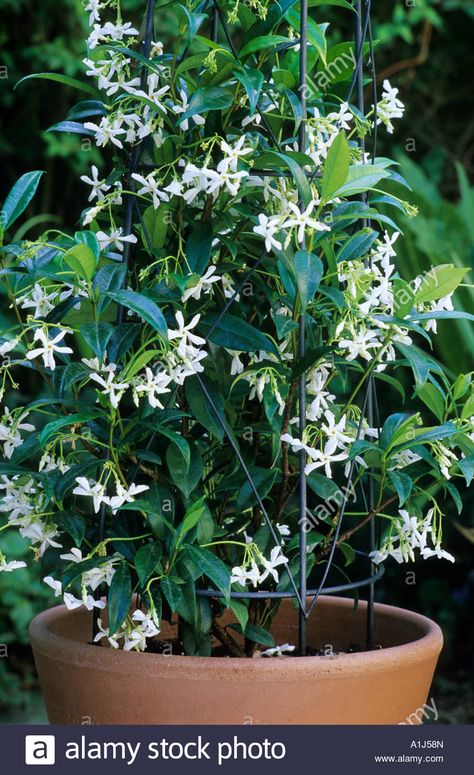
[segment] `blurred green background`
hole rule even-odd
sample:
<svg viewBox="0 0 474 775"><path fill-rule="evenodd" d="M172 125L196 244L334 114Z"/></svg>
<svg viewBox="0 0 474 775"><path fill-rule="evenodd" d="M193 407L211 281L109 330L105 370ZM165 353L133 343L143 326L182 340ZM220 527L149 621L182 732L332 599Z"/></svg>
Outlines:
<svg viewBox="0 0 474 775"><path fill-rule="evenodd" d="M474 101L472 95L472 74L474 70L474 0L373 1L374 36L377 42L377 70L380 83L387 77L399 89L408 109L403 120L397 122L394 136L380 132L379 154L395 155L413 191L411 200L420 207L420 216L403 222L403 235L397 242L399 270L408 278L433 264L448 263L474 267ZM41 0L0 0L2 23L0 31L0 153L1 159L0 202L18 175L33 169L47 170L38 195L22 223L20 236L35 236L45 223L74 226L85 203L84 188L77 180L98 157L97 151L83 150L79 136L44 133L49 126L62 119L77 100L77 94L60 85L44 81L27 82L14 91L15 82L32 72L53 71L84 79L82 63L86 21L80 0ZM446 502L445 545L457 558L456 564L427 562L409 566L390 566L377 592L377 599L417 610L435 618L445 630L446 645L432 693L440 715L438 721L449 723L474 723L474 626L472 613L474 608L474 501L471 493L463 493L464 508L460 516L452 502ZM45 722L27 638L27 626L34 614L53 602L48 590L41 585L36 570L25 569L12 574L0 574L0 718L4 721ZM439 323L438 354L451 370L467 372L473 370L474 327L460 320ZM350 37L347 14L333 8L330 13L332 42ZM12 532L7 538L6 555L20 560L28 555L25 542ZM464 289L458 294L457 306L474 312L473 289ZM123 4L127 12L141 9L144 0L129 0ZM474 272L466 281L474 283Z"/></svg>

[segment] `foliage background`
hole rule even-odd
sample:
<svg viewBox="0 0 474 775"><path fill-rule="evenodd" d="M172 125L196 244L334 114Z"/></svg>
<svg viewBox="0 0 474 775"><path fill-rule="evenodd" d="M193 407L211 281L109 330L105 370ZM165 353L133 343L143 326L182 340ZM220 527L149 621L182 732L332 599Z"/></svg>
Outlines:
<svg viewBox="0 0 474 775"><path fill-rule="evenodd" d="M474 70L474 0L401 0L372 4L379 80L386 77L399 88L407 109L393 136L381 138L380 155L389 150L400 161L403 173L413 188L412 201L420 207L421 216L403 223L404 234L397 243L399 265L408 277L434 264L450 262L474 268L474 118L471 74ZM99 157L97 149L81 146L81 137L44 132L51 124L64 118L78 95L52 82L34 81L13 89L19 78L34 72L54 71L82 79L82 56L85 27L81 0L63 0L59 9L57 0L0 0L2 23L0 31L0 152L1 160L0 201L21 173L34 169L47 170L40 192L21 224L21 236L36 236L43 226L44 213L47 222L75 226L84 202L85 189L78 179ZM474 498L466 491L461 516L451 502L446 504L445 546L456 555L457 563L419 563L415 566L390 566L377 592L378 599L417 610L436 619L445 631L446 644L433 694L443 723L474 723L474 624L472 613L474 602ZM36 612L52 602L49 591L41 585L38 573L26 568L13 574L0 574L0 644L5 644L8 655L0 658L0 715L7 720L40 720L34 672L27 637L27 625ZM473 370L474 329L463 321L441 322L436 354L450 367L466 372ZM333 42L348 38L347 16L330 11ZM8 556L17 560L27 555L25 543L13 532L9 537ZM466 288L458 294L457 305L471 312L474 308L474 290ZM127 0L124 4L128 14L143 7L143 0ZM1 318L9 314L4 301L0 307ZM474 283L474 272L466 281Z"/></svg>

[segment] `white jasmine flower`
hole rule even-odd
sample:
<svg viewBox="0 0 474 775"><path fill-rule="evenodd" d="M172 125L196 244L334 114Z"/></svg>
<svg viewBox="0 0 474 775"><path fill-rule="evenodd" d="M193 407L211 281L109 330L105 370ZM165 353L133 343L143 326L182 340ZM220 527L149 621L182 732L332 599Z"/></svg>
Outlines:
<svg viewBox="0 0 474 775"><path fill-rule="evenodd" d="M100 17L99 12L102 6L101 0L89 0L85 6L85 10L90 12L89 21L89 25L92 26L96 22L100 22Z"/></svg>
<svg viewBox="0 0 474 775"><path fill-rule="evenodd" d="M347 351L346 359L350 361L354 360L358 357L361 357L368 361L372 360L373 356L370 350L374 348L379 348L381 344L377 337L377 332L361 328L357 332L353 332L353 338L349 339L343 339L338 342L338 347Z"/></svg>
<svg viewBox="0 0 474 775"><path fill-rule="evenodd" d="M347 418L345 415L336 423L334 414L328 409L323 414L327 422L322 425L322 430L329 440L330 439L335 441L336 445L344 449L346 443L350 443L352 440L345 432L344 434Z"/></svg>
<svg viewBox="0 0 474 775"><path fill-rule="evenodd" d="M110 505L110 499L107 497L105 485L99 482L96 482L91 485L88 479L84 477L76 477L75 482L76 480L77 486L73 489L73 494L91 497L93 501L93 508L95 513L97 514L102 504Z"/></svg>
<svg viewBox="0 0 474 775"><path fill-rule="evenodd" d="M148 366L145 370L145 377L139 377L134 387L134 392L136 395L136 403L138 406L138 397L142 394L146 394L149 404L154 408L158 408L163 409L163 405L158 396L171 392L167 386L171 383L171 376L162 371L153 372Z"/></svg>
<svg viewBox="0 0 474 775"><path fill-rule="evenodd" d="M92 49L96 48L101 42L105 42L109 39L116 41L121 41L127 36L137 35L140 33L136 30L129 21L123 24L114 24L111 22L107 22L102 26L99 24L94 24L93 29L88 38L87 43L89 48Z"/></svg>
<svg viewBox="0 0 474 775"><path fill-rule="evenodd" d="M55 307L51 302L58 297L58 293L55 291L49 294L46 294L42 286L38 283L36 283L30 294L21 301L21 309L27 309L34 308L34 316L36 319L46 317L50 311Z"/></svg>
<svg viewBox="0 0 474 775"><path fill-rule="evenodd" d="M7 562L5 557L0 553L0 572L10 572L28 566L24 561L16 561L14 560Z"/></svg>
<svg viewBox="0 0 474 775"><path fill-rule="evenodd" d="M286 644L278 645L275 647L267 649L261 652L261 657L283 657L286 653L290 653L295 650L295 646L288 643L284 643Z"/></svg>
<svg viewBox="0 0 474 775"><path fill-rule="evenodd" d="M171 107L171 110L177 115L187 112L189 106L188 101L188 96L184 90L180 90L181 105L176 104ZM191 117L194 122L197 126L205 125L205 119L198 114L193 114ZM187 131L189 127L189 119L187 118L180 121L178 125L183 131Z"/></svg>
<svg viewBox="0 0 474 775"><path fill-rule="evenodd" d="M101 202L104 198L104 194L110 190L111 186L105 183L105 179L99 179L97 166L93 165L91 167L91 177L84 175L79 179L92 187L87 201L92 201L95 197Z"/></svg>
<svg viewBox="0 0 474 775"><path fill-rule="evenodd" d="M276 524L276 529L282 537L289 537L291 534L290 530L288 525L282 524Z"/></svg>
<svg viewBox="0 0 474 775"><path fill-rule="evenodd" d="M252 147L243 148L246 138L243 134L232 148L224 139L221 143L221 150L226 154L225 158L221 164L223 164L223 169L228 170L233 172L237 171L237 167L239 159L247 155L253 151Z"/></svg>
<svg viewBox="0 0 474 775"><path fill-rule="evenodd" d="M198 323L200 318L199 314L195 315L186 326L182 312L178 310L176 313L176 319L178 326L178 330L168 330L168 340L180 339L177 349L178 354L185 358L189 347L193 345L199 346L200 345L205 344L205 339L191 332Z"/></svg>
<svg viewBox="0 0 474 775"><path fill-rule="evenodd" d="M113 408L117 408L122 398L124 393L129 387L129 383L125 382L115 382L115 373L109 370L105 379L99 374L95 373L91 373L90 377L102 387L101 393L108 396L111 404Z"/></svg>
<svg viewBox="0 0 474 775"><path fill-rule="evenodd" d="M22 537L27 538L35 545L39 544L37 551L38 556L42 557L46 549L50 546L56 548L62 548L62 545L54 539L59 536L59 532L55 526L48 527L39 518L35 521L20 527L19 532Z"/></svg>
<svg viewBox="0 0 474 775"><path fill-rule="evenodd" d="M393 247L399 236L400 232L395 232L390 236L387 231L385 231L382 239L377 241L376 245L371 252L371 262L380 262L385 272L387 272L393 268L390 259L396 256L396 252Z"/></svg>
<svg viewBox="0 0 474 775"><path fill-rule="evenodd" d="M249 582L255 587L256 587L260 580L261 575L258 567L253 560L250 567L237 566L231 569L231 584L236 583L240 584L244 586Z"/></svg>
<svg viewBox="0 0 474 775"><path fill-rule="evenodd" d="M138 195L151 194L152 196L154 209L157 209L160 205L162 201L167 202L169 201L169 194L159 188L153 173L152 173L146 177L137 173L133 173L132 178L138 182L142 187L137 192Z"/></svg>
<svg viewBox="0 0 474 775"><path fill-rule="evenodd" d="M253 227L253 232L261 236L265 239L265 247L267 252L270 252L274 248L278 250L282 250L282 243L274 238L274 235L281 229L280 218L277 216L268 217L264 214L258 214L258 225Z"/></svg>
<svg viewBox="0 0 474 775"><path fill-rule="evenodd" d="M228 172L225 169L225 164L219 163L217 170L212 170L208 169L205 173L208 179L207 193L212 194L218 192L224 185L232 196L237 195L242 179L248 176L248 171Z"/></svg>
<svg viewBox="0 0 474 775"><path fill-rule="evenodd" d="M133 244L137 243L137 238L134 234L123 235L123 230L120 226L120 228L113 230L109 235L102 231L97 231L96 237L99 242L101 251L106 250L111 245L115 246L122 253L124 248L124 243L129 243Z"/></svg>
<svg viewBox="0 0 474 775"><path fill-rule="evenodd" d="M110 505L114 514L125 503L132 503L134 500L134 496L139 494L142 492L149 490L149 486L145 485L137 485L132 483L127 490L121 483L117 483L117 495L110 498Z"/></svg>
<svg viewBox="0 0 474 775"><path fill-rule="evenodd" d="M289 559L285 557L282 552L281 547L275 546L271 551L270 560L262 556L261 560L264 570L260 575L259 582L263 582L270 574L273 577L274 581L278 583L279 579L279 575L276 568L282 565L286 565Z"/></svg>
<svg viewBox="0 0 474 775"><path fill-rule="evenodd" d="M0 357L3 357L16 348L20 339L14 338L6 341L0 346Z"/></svg>
<svg viewBox="0 0 474 775"><path fill-rule="evenodd" d="M104 147L110 142L122 150L124 144L118 139L120 135L126 134L126 131L119 125L115 122L111 123L109 117L105 116L101 120L99 125L92 122L84 122L84 128L93 132L95 136L95 140L98 147Z"/></svg>
<svg viewBox="0 0 474 775"><path fill-rule="evenodd" d="M305 472L308 476L313 470L324 466L326 475L328 478L332 478L331 464L347 459L347 453L343 452L335 455L334 445L329 441L325 446L323 451L319 450L314 450L313 461L306 466Z"/></svg>
<svg viewBox="0 0 474 775"><path fill-rule="evenodd" d="M377 106L377 124L383 123L387 128L388 133L393 134L393 129L392 119L402 118L405 110L404 104L397 96L399 90L390 86L389 80L384 80L383 87L382 99Z"/></svg>
<svg viewBox="0 0 474 775"><path fill-rule="evenodd" d="M284 222L283 227L286 228L297 227L297 239L300 244L304 241L305 231L307 228L318 231L330 231L330 227L323 223L312 218L311 217L314 207L320 203L313 199L309 204L305 211L302 212L297 205L292 202L288 202L288 206L294 215Z"/></svg>
<svg viewBox="0 0 474 775"><path fill-rule="evenodd" d="M20 431L34 432L36 428L32 424L23 422L28 416L28 412L23 412L19 414L11 413L7 406L5 407L4 414L1 419L0 424L0 443L3 443L3 453L6 458L10 458L16 448L23 444L23 440Z"/></svg>
<svg viewBox="0 0 474 775"><path fill-rule="evenodd" d="M53 589L55 593L55 597L62 596L62 582L55 580L52 576L47 576L43 578L43 582L45 583Z"/></svg>
<svg viewBox="0 0 474 775"><path fill-rule="evenodd" d="M48 339L48 330L43 328L35 330L34 341L40 341L42 346L29 351L26 355L27 359L32 360L38 357L42 357L44 366L54 371L56 366L54 355L57 353L65 354L74 352L72 349L66 346L59 346L58 343L63 340L64 335L74 333L68 329L63 329L52 339Z"/></svg>
<svg viewBox="0 0 474 775"><path fill-rule="evenodd" d="M97 624L99 631L94 638L94 642L98 642L105 637L112 648L117 649L119 648L119 639L123 637L123 633L115 633L113 636L109 635L109 628L104 628L102 622L100 618L97 619Z"/></svg>
<svg viewBox="0 0 474 775"><path fill-rule="evenodd" d="M349 107L348 102L343 102L340 106L339 111L335 112L332 112L327 115L327 120L331 121L337 124L342 129L347 130L351 129L350 123L353 119L353 115Z"/></svg>
<svg viewBox="0 0 474 775"><path fill-rule="evenodd" d="M65 553L60 555L61 559L72 562L78 563L83 561L82 551L76 547L72 547L69 553Z"/></svg>
<svg viewBox="0 0 474 775"><path fill-rule="evenodd" d="M210 265L203 276L199 278L198 282L196 284L185 290L182 296L182 302L185 303L189 298L200 299L202 293L207 294L211 291L213 284L221 280L221 276L215 275L216 267L215 265Z"/></svg>

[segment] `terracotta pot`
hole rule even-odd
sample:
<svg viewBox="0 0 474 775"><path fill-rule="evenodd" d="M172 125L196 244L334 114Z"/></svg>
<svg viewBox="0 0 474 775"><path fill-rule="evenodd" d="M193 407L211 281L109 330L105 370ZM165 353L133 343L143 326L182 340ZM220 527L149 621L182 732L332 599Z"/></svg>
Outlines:
<svg viewBox="0 0 474 775"><path fill-rule="evenodd" d="M89 645L91 630L91 613L81 609L70 612L63 606L47 610L35 618L30 627L30 636L50 723L58 724L396 724L404 721L426 703L438 656L442 647L442 632L436 624L423 616L405 610L384 605L376 605L375 642L384 648L375 651L306 658L283 657L260 659L210 658L127 652ZM327 651L347 648L353 643L363 644L365 635L365 604L361 603L355 613L350 599L328 597L320 599L308 624L308 643L315 647L328 646ZM274 622L273 633L277 643L295 643L297 636L297 613L289 601L284 601ZM173 638L173 628L162 627L163 638Z"/></svg>

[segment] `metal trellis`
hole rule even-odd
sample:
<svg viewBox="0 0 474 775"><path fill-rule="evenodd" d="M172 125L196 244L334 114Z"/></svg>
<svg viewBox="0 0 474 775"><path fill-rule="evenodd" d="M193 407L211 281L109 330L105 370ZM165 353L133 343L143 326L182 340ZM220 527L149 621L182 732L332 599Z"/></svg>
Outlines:
<svg viewBox="0 0 474 775"><path fill-rule="evenodd" d="M287 569L291 590L230 592L233 599L296 599L299 607L299 634L298 653L305 656L307 648L306 625L320 595L341 593L368 587L367 623L367 648L374 648L374 584L383 574L383 566L374 566L368 553L356 551L356 555L366 560L370 567L369 574L362 579L334 586L325 586L333 561L357 465L355 460L351 461L343 497L334 527L331 544L318 587L307 589L307 536L305 525L307 518L307 504L306 457L303 449L299 456L299 573L297 582L289 567ZM364 114L364 51L368 42L374 109L372 159L375 160L377 133L377 85L373 52L371 20L371 0L356 0L354 4L355 28L355 70L346 96L349 103L355 89L358 110ZM308 86L307 55L308 0L300 0L299 37L290 44L299 47L299 92L302 115L298 133L298 148L303 154L306 146L306 128L308 115L306 96ZM203 379L197 374L197 381L218 422L234 451L276 545L281 544L256 485L225 419L210 394ZM222 11L217 0L207 0L201 8L210 12L211 39L217 41L221 30L234 57L238 59L238 53ZM364 420L373 428L375 418L379 428L377 400L374 377L372 373L366 383L356 438L360 438ZM207 334L209 338L266 256L264 251L247 270L243 279L217 316ZM129 234L132 230L135 212L140 222L149 248L151 243L137 199L132 193L125 198L124 233ZM145 15L141 54L148 60L154 36L154 18L157 0L148 0ZM134 148L129 158L127 185L129 191L134 192L132 175L135 171L155 168L151 162L141 162L145 143L141 141ZM370 552L375 548L374 501L373 485L370 479L368 497L362 484L362 494L369 518ZM299 431L302 438L306 427L306 370L298 379L299 419ZM298 320L298 351L300 359L304 359L306 346L305 317L303 313ZM279 144L264 114L257 106L262 125L272 146L279 150ZM197 594L204 597L222 598L224 593L211 589L200 589ZM287 176L292 173L271 170L253 170L260 176ZM129 264L132 251L131 245L125 242L123 262ZM145 64L141 71L142 89L146 85L147 69ZM104 536L105 521L102 513L99 527L101 540ZM320 175L320 170L307 175L311 182ZM119 308L117 322L122 322L124 311ZM365 155L365 141L360 139L361 152ZM167 406L173 401L174 395L172 391ZM153 434L148 443L153 442Z"/></svg>

